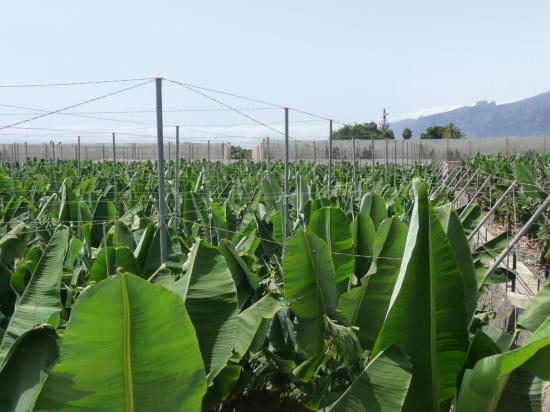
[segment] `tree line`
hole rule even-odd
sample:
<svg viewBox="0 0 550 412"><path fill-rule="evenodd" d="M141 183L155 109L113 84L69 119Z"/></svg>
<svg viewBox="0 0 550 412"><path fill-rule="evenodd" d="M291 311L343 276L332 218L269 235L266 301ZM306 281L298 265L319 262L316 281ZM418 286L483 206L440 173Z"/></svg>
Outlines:
<svg viewBox="0 0 550 412"><path fill-rule="evenodd" d="M357 123L344 126L333 133L333 140L339 140L362 139L366 140L375 139L395 139L394 131L391 129L386 109L383 109L382 122L378 123L373 121L364 123ZM455 123L450 123L445 126L435 125L428 128L420 135L420 139L459 139L465 137L460 128ZM413 136L413 131L409 128L405 128L402 133L402 138L409 141Z"/></svg>

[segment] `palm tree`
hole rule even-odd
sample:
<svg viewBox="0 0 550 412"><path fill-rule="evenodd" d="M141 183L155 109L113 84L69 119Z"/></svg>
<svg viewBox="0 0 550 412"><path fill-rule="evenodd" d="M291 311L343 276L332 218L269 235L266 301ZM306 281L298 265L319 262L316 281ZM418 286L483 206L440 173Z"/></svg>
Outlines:
<svg viewBox="0 0 550 412"><path fill-rule="evenodd" d="M408 140L412 138L412 130L409 128L405 128L402 133L402 135L403 139Z"/></svg>
<svg viewBox="0 0 550 412"><path fill-rule="evenodd" d="M464 136L460 128L453 123L449 123L444 129L443 134L443 138L446 139L459 139L463 137Z"/></svg>

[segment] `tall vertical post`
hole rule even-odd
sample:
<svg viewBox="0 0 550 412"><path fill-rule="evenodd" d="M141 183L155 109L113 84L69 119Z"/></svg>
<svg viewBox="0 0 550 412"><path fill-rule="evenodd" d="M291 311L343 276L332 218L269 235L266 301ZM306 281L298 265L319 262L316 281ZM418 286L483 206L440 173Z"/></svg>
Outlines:
<svg viewBox="0 0 550 412"><path fill-rule="evenodd" d="M14 141L12 144L12 165L15 166L17 160L16 159L16 146L15 148L16 143Z"/></svg>
<svg viewBox="0 0 550 412"><path fill-rule="evenodd" d="M266 141L267 147L267 175L269 179L271 178L270 167L270 137L268 136Z"/></svg>
<svg viewBox="0 0 550 412"><path fill-rule="evenodd" d="M374 139L374 135L371 135L371 156L372 160L371 169L371 175L372 179L374 179L375 161L375 152Z"/></svg>
<svg viewBox="0 0 550 412"><path fill-rule="evenodd" d="M76 156L78 171L78 176L81 177L81 171L80 154L80 136L78 136L77 141L77 156Z"/></svg>
<svg viewBox="0 0 550 412"><path fill-rule="evenodd" d="M331 192L332 170L332 145L333 125L333 121L329 119L329 151L328 156L329 154L328 163L328 196L330 196Z"/></svg>
<svg viewBox="0 0 550 412"><path fill-rule="evenodd" d="M179 126L176 126L176 134L175 157L175 167L174 186L175 208L175 213L176 215L175 220L175 224L177 230L178 226L181 217L180 213L179 192L179 163L180 159L179 152Z"/></svg>
<svg viewBox="0 0 550 412"><path fill-rule="evenodd" d="M102 224L103 239L102 241L104 250L106 266L106 270L107 276L111 276L110 270L109 257L108 253L107 234L106 226L107 224L108 223L104 222Z"/></svg>
<svg viewBox="0 0 550 412"><path fill-rule="evenodd" d="M45 142L44 145L44 159L47 161L49 159L48 152L48 146Z"/></svg>
<svg viewBox="0 0 550 412"><path fill-rule="evenodd" d="M388 182L389 169L388 158L388 141L387 136L384 136L385 148L385 183L387 186Z"/></svg>
<svg viewBox="0 0 550 412"><path fill-rule="evenodd" d="M207 166L208 176L210 176L211 169L211 165L210 148L210 140L208 140L207 143Z"/></svg>
<svg viewBox="0 0 550 412"><path fill-rule="evenodd" d="M55 152L55 142L53 141L51 141L52 149L52 161L55 166L56 161Z"/></svg>
<svg viewBox="0 0 550 412"><path fill-rule="evenodd" d="M355 142L355 138L356 137L352 136L352 153L353 171L353 178L354 190L356 190L356 165Z"/></svg>
<svg viewBox="0 0 550 412"><path fill-rule="evenodd" d="M114 196L115 204L118 211L118 201L117 180L117 167L116 152L115 133L112 133L112 137L113 159L113 180Z"/></svg>
<svg viewBox="0 0 550 412"><path fill-rule="evenodd" d="M396 189L397 185L397 146L395 138L394 139L394 165L393 176L394 186Z"/></svg>
<svg viewBox="0 0 550 412"><path fill-rule="evenodd" d="M294 140L294 156L295 170L296 170L298 159L297 142L298 141Z"/></svg>
<svg viewBox="0 0 550 412"><path fill-rule="evenodd" d="M317 141L313 140L313 162L315 166L316 164L316 142Z"/></svg>
<svg viewBox="0 0 550 412"><path fill-rule="evenodd" d="M29 160L28 159L28 146L27 142L24 143L25 151L25 161Z"/></svg>
<svg viewBox="0 0 550 412"><path fill-rule="evenodd" d="M105 161L105 146L106 145L102 144L102 161ZM113 150L114 152L114 149Z"/></svg>
<svg viewBox="0 0 550 412"><path fill-rule="evenodd" d="M159 189L159 221L160 243L160 255L162 264L166 263L167 259L167 246L166 244L167 240L165 222L165 205L164 182L164 163L163 140L163 124L162 101L162 78L155 78L156 92L156 105L157 127L158 169Z"/></svg>
<svg viewBox="0 0 550 412"><path fill-rule="evenodd" d="M285 139L284 164L284 202L283 225L283 244L286 251L286 240L288 236L288 219L289 197L289 187L288 183L289 179L289 141L288 118L288 108L284 107Z"/></svg>

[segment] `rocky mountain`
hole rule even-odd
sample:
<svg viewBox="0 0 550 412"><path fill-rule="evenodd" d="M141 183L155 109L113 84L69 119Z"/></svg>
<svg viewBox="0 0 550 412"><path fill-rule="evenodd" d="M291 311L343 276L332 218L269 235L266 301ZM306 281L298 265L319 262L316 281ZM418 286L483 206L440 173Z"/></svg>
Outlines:
<svg viewBox="0 0 550 412"><path fill-rule="evenodd" d="M494 102L482 101L473 106L466 106L450 111L422 117L415 119L406 119L392 124L396 137L400 137L404 128L410 128L413 132L413 137L417 139L425 129L434 125L444 125L453 122L469 137L527 136L550 135L550 91L533 97L507 104L498 104Z"/></svg>

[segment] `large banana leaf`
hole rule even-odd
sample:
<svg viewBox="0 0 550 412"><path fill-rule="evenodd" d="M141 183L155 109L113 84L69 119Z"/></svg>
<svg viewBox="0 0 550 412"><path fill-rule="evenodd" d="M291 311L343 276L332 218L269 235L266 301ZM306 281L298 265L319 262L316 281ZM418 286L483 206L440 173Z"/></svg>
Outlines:
<svg viewBox="0 0 550 412"><path fill-rule="evenodd" d="M388 216L386 205L383 197L377 194L373 193L365 194L361 200L359 213L369 215L374 223L376 230L379 226Z"/></svg>
<svg viewBox="0 0 550 412"><path fill-rule="evenodd" d="M57 333L50 326L42 325L26 332L18 338L8 353L5 363L0 372L0 411L29 411L33 410L37 398L51 369L58 360L60 353Z"/></svg>
<svg viewBox="0 0 550 412"><path fill-rule="evenodd" d="M238 335L235 344L235 350L239 356L243 358L255 338L260 326L264 320L270 321L282 307L281 303L278 299L271 295L267 295L239 314L238 327Z"/></svg>
<svg viewBox="0 0 550 412"><path fill-rule="evenodd" d="M362 286L355 288L341 295L338 302L338 315L343 317L346 324L359 327L358 336L362 346L368 349L372 348L385 319L390 300L400 268L407 235L407 226L397 218L387 218L379 227L374 242L374 261L367 275L361 279Z"/></svg>
<svg viewBox="0 0 550 412"><path fill-rule="evenodd" d="M105 253L105 249L101 249L96 258L92 266L89 277L89 281L93 281L97 282L103 280L109 275L115 275L119 271L131 273L137 275L141 275L141 270L138 263L131 250L125 246L119 246L115 248L111 247L107 248L107 254Z"/></svg>
<svg viewBox="0 0 550 412"><path fill-rule="evenodd" d="M183 298L190 317L195 327L208 378L209 385L222 369L226 365L236 341L238 324L238 305L236 288L233 279L223 255L217 248L211 245L205 240L197 240L191 251L185 274L182 280L184 284Z"/></svg>
<svg viewBox="0 0 550 412"><path fill-rule="evenodd" d="M370 214L364 211L358 213L355 219L351 224L351 228L356 257L355 266L355 274L357 278L363 277L368 271L372 262L374 241L375 241L376 229L371 217Z"/></svg>
<svg viewBox="0 0 550 412"><path fill-rule="evenodd" d="M504 353L483 358L476 363L474 368L465 371L458 399L458 411L477 412L491 412L497 409L506 385L512 373L522 366L530 372L543 379L550 379L550 372L548 356L541 356L550 346L550 317L543 323L529 338L524 346Z"/></svg>
<svg viewBox="0 0 550 412"><path fill-rule="evenodd" d="M6 234L0 239L0 257L3 263L10 266L14 265L15 258L22 256L25 249L29 233L26 229L25 223L21 222L16 225Z"/></svg>
<svg viewBox="0 0 550 412"><path fill-rule="evenodd" d="M250 270L244 260L239 255L230 241L224 239L219 243L218 247L226 259L227 265L233 277L234 282L237 289L239 308L242 308L243 306L254 292L259 286L259 280L256 274Z"/></svg>
<svg viewBox="0 0 550 412"><path fill-rule="evenodd" d="M522 327L533 332L550 316L550 284L547 284L543 289L539 291L535 297L531 301L525 310L518 319L518 324Z"/></svg>
<svg viewBox="0 0 550 412"><path fill-rule="evenodd" d="M427 186L416 178L413 185L415 200L403 260L384 325L374 346L373 356L392 345L396 345L409 356L413 365L413 373L411 384L404 407L404 411L438 411L442 403L453 397L456 389L456 380L463 364L468 343L466 311L464 305L462 273L456 261L451 244L435 212L427 200Z"/></svg>
<svg viewBox="0 0 550 412"><path fill-rule="evenodd" d="M405 400L411 379L411 372L412 366L406 357L396 348L392 347L374 357L349 388L339 397L337 401L327 409L331 412L369 412L373 411L386 412L401 412Z"/></svg>
<svg viewBox="0 0 550 412"><path fill-rule="evenodd" d="M200 411L202 398L206 390L206 377L195 331L181 299L174 293L131 274L121 274L110 277L85 291L76 302L62 342L62 362L55 366L46 383L38 402L38 409L72 411L96 411L101 410L124 411L166 411L179 410Z"/></svg>
<svg viewBox="0 0 550 412"><path fill-rule="evenodd" d="M324 207L312 212L307 230L315 234L325 241L328 246L334 264L336 288L340 292L347 290L349 279L354 272L355 260L349 220L341 209L336 207Z"/></svg>
<svg viewBox="0 0 550 412"><path fill-rule="evenodd" d="M308 355L316 355L322 350L324 343L323 338L324 324L323 315L334 316L336 301L335 276L333 262L327 245L324 240L313 233L300 230L287 241L287 248L283 261L284 292L286 297L290 302L290 308L298 318L295 326L296 336L301 351Z"/></svg>
<svg viewBox="0 0 550 412"><path fill-rule="evenodd" d="M58 226L51 238L39 261L25 290L13 313L0 346L0 365L4 363L5 358L11 347L22 334L32 329L34 325L49 323L56 327L59 321L59 313L61 309L60 292L61 281L63 274L63 265L68 244L69 229L64 226Z"/></svg>
<svg viewBox="0 0 550 412"><path fill-rule="evenodd" d="M456 212L452 210L452 204L449 204L435 208L435 211L452 246L456 261L461 270L464 287L464 304L466 308L466 315L469 322L475 312L477 301L477 292L478 288L475 270L468 241L459 218Z"/></svg>

